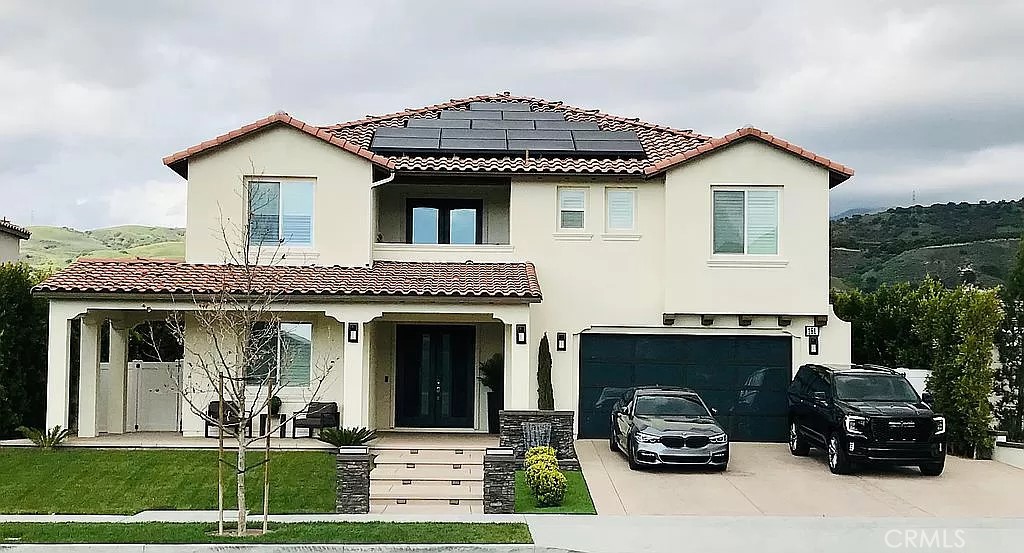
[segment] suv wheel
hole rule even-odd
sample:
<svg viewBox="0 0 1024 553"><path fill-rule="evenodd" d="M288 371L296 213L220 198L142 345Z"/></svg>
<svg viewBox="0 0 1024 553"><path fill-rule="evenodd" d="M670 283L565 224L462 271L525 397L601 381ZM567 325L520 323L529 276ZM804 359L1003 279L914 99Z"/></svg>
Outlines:
<svg viewBox="0 0 1024 553"><path fill-rule="evenodd" d="M796 421L792 421L790 425L789 436L789 446L791 454L795 456L806 456L809 452L809 446L805 438L800 433Z"/></svg>
<svg viewBox="0 0 1024 553"><path fill-rule="evenodd" d="M922 474L926 476L940 476L944 469L944 460L941 461L932 463L927 463L919 465L919 468Z"/></svg>
<svg viewBox="0 0 1024 553"><path fill-rule="evenodd" d="M838 433L832 433L828 438L827 455L828 463L830 471L834 474L849 474L851 471L851 465L846 453L842 446Z"/></svg>

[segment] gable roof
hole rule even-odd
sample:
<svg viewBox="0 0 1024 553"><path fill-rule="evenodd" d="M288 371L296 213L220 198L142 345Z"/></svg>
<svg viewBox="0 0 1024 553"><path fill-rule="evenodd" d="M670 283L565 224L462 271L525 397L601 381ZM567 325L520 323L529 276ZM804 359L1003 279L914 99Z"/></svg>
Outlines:
<svg viewBox="0 0 1024 553"><path fill-rule="evenodd" d="M714 138L686 129L677 129L630 118L607 114L595 109L586 109L539 98L504 93L474 96L423 107L336 124L315 127L282 113L277 114L164 158L164 163L186 178L188 157L220 146L240 137L276 124L285 124L367 159L385 169L404 172L435 173L470 173L595 174L623 175L647 178L706 153L720 149L746 138L759 139L829 169L833 186L851 177L853 170L754 128L745 128L720 138ZM631 158L603 155L564 157L551 156L535 157L504 155L446 155L376 154L369 149L375 130L382 127L403 127L409 119L440 117L441 110L466 110L471 102L520 102L529 104L532 111L564 111L566 120L597 123L603 131L635 131L644 149L644 157Z"/></svg>
<svg viewBox="0 0 1024 553"><path fill-rule="evenodd" d="M144 259L80 259L36 285L33 291L45 295L68 293L75 294L119 294L206 295L226 293L240 294L248 292L273 295L329 297L360 296L404 298L418 297L510 299L537 303L542 297L536 271L532 263L460 263L377 261L368 267L259 265L246 268L238 265L192 264L179 261ZM246 269L255 272L253 278L247 278ZM245 286L250 281L258 284Z"/></svg>
<svg viewBox="0 0 1024 553"><path fill-rule="evenodd" d="M28 240L32 233L27 229L13 223L6 219L0 219L0 233L5 233L20 239Z"/></svg>

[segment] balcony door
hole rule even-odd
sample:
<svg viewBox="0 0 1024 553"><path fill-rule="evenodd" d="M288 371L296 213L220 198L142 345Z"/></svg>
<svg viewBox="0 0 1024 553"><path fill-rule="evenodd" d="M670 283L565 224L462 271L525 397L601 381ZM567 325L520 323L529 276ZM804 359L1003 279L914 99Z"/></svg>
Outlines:
<svg viewBox="0 0 1024 553"><path fill-rule="evenodd" d="M475 342L475 327L470 325L398 325L396 332L396 426L419 428L473 428L473 413Z"/></svg>
<svg viewBox="0 0 1024 553"><path fill-rule="evenodd" d="M406 242L412 244L482 244L483 205L481 200L438 199L408 199L407 203L406 226Z"/></svg>

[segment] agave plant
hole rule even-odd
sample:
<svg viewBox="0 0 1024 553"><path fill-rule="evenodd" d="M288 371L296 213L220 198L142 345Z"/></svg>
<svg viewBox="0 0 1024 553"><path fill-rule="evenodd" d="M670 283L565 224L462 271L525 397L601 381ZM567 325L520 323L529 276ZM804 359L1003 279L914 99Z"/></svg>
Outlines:
<svg viewBox="0 0 1024 553"><path fill-rule="evenodd" d="M326 428L321 430L319 434L318 439L336 447L353 446L363 445L376 438L376 431L363 427L356 427L346 428Z"/></svg>
<svg viewBox="0 0 1024 553"><path fill-rule="evenodd" d="M52 449L60 446L68 437L70 433L67 429L63 429L58 425L46 431L34 428L30 428L21 426L15 429L39 447L43 449Z"/></svg>

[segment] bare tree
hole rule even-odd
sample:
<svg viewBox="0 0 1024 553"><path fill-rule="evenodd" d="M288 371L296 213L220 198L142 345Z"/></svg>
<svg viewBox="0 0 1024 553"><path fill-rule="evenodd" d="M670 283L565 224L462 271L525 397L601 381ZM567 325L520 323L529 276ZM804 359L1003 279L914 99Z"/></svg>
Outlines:
<svg viewBox="0 0 1024 553"><path fill-rule="evenodd" d="M210 293L189 295L187 307L173 309L166 324L184 349L186 361L178 392L189 409L206 423L218 428L218 436L232 441L237 454L232 467L236 472L237 534L244 535L247 525L245 473L262 466L264 470L263 532L266 532L269 503L269 463L270 437L297 416L308 411L310 403L315 400L338 359L311 356L312 326L281 317L287 299L278 283L280 271L271 269L283 260L282 245L286 240L275 204L281 196L271 186L256 179L243 177L241 202L248 207L248 215L242 224L232 223L221 214L219 234L224 245L227 264L219 285ZM302 390L301 406L283 419L270 416L271 402L288 385ZM259 441L264 442L264 461L247 467L246 452ZM218 476L219 531L224 534L223 481ZM294 382L294 368L308 367L308 381ZM145 340L156 349L157 339L150 324ZM261 432L254 432L261 414L267 417ZM222 445L218 463L225 465Z"/></svg>

